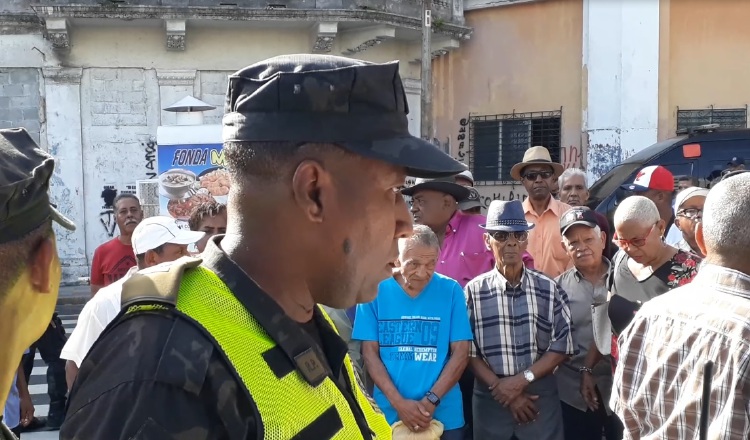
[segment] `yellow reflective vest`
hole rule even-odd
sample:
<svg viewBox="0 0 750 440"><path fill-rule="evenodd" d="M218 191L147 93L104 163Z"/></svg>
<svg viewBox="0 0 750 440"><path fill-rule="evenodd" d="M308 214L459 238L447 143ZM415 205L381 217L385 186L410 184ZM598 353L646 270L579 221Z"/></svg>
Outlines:
<svg viewBox="0 0 750 440"><path fill-rule="evenodd" d="M356 404L364 415L370 431L364 436L355 418L353 408L334 380L329 375L317 386L310 385L297 369L279 378L269 365L263 355L276 346L274 341L224 284L215 273L203 267L196 267L184 271L181 277L176 303L177 310L192 318L214 338L249 392L258 410L261 419L256 421L262 429L264 440L290 440L299 437L344 440L376 440L391 439L391 428L373 400L365 394L353 370L350 358L346 355L343 374L355 395ZM127 313L133 313L150 308L142 303L149 302L147 297L141 299L140 304L129 306ZM321 310L331 327L336 328L325 312Z"/></svg>

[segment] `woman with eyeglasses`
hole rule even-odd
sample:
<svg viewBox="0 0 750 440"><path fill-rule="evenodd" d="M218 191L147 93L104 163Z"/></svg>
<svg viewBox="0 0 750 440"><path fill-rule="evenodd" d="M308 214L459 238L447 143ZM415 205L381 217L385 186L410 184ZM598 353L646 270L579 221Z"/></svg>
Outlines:
<svg viewBox="0 0 750 440"><path fill-rule="evenodd" d="M690 283L697 273L701 257L666 244L662 238L667 227L666 222L661 219L656 205L648 198L640 196L632 196L625 199L620 205L614 215L615 236L613 241L620 249L613 259L613 269L609 282L609 300L608 314L614 336L611 349L613 359L617 361L617 349L616 338L631 321L642 304L674 288Z"/></svg>

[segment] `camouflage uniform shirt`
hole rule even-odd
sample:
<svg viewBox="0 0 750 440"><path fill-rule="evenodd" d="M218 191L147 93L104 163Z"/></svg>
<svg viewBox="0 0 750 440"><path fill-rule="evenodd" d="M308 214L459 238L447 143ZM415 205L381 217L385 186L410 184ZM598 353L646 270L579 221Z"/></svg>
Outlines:
<svg viewBox="0 0 750 440"><path fill-rule="evenodd" d="M241 381L220 350L214 346L205 331L177 312L153 311L118 317L99 338L83 361L70 397L66 419L60 431L60 439L173 439L197 440L210 439L261 439L263 434L257 422L258 410ZM282 314L281 308L256 285L219 248L217 241L210 241L203 255L204 266L215 272L228 286L235 285L234 291L240 301L254 316ZM316 350L322 350L333 378L341 378L347 346L335 332L316 307L313 320L300 326L287 317L278 320L278 328L265 328L270 335L299 330L290 326L302 327L317 343ZM238 290L264 300L249 305L247 295L237 294ZM352 391L348 384L344 387L352 399Z"/></svg>

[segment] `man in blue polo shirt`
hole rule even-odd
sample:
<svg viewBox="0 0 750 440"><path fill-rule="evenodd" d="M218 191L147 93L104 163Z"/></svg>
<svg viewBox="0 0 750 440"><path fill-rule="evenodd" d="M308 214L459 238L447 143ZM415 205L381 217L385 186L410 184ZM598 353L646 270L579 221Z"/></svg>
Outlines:
<svg viewBox="0 0 750 440"><path fill-rule="evenodd" d="M442 440L462 440L464 424L461 391L457 383L467 365L470 342L473 338L469 324L464 294L459 284L453 279L434 273L440 250L437 235L427 226L415 225L413 236L399 240L399 271L380 284L377 298L373 302L358 305L352 338L363 340L362 349L367 370L375 384L374 398L391 425L400 420L412 431L419 432L429 428L433 419L443 423Z"/></svg>

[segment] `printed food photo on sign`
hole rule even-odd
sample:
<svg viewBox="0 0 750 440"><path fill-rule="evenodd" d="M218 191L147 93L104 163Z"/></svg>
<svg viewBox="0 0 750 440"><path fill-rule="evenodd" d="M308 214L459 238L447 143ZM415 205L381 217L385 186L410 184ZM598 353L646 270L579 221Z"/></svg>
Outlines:
<svg viewBox="0 0 750 440"><path fill-rule="evenodd" d="M228 172L224 168L224 157L221 144L195 145L157 145L160 197L160 210L163 215L168 215L178 220L182 227L187 227L187 221L193 209L203 203L215 201L222 203L226 203L230 185Z"/></svg>

